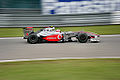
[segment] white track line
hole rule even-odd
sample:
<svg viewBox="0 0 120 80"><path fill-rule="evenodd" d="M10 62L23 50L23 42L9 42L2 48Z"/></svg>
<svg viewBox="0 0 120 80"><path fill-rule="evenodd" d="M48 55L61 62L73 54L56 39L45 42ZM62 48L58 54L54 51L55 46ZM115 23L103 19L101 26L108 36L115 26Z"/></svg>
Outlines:
<svg viewBox="0 0 120 80"><path fill-rule="evenodd" d="M59 58L42 58L30 59L20 59L8 60L0 60L0 62L13 62L26 61L30 61L43 60L56 60L69 59L94 59L99 58L97 59L108 58L120 58L120 57L61 57Z"/></svg>
<svg viewBox="0 0 120 80"><path fill-rule="evenodd" d="M0 39L23 39L23 37L1 37ZM100 35L100 37L120 37L120 34L116 34L118 35Z"/></svg>
<svg viewBox="0 0 120 80"><path fill-rule="evenodd" d="M0 38L1 39L23 39L23 37L6 37L4 38Z"/></svg>
<svg viewBox="0 0 120 80"><path fill-rule="evenodd" d="M100 35L100 37L120 37L120 34L116 34L118 35Z"/></svg>

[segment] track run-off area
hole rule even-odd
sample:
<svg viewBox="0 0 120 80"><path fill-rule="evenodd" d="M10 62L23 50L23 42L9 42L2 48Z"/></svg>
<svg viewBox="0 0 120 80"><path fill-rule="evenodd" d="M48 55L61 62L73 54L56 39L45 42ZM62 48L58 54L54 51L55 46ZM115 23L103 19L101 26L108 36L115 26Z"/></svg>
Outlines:
<svg viewBox="0 0 120 80"><path fill-rule="evenodd" d="M22 61L37 60L43 60L60 59L71 59L88 58L120 58L120 35L102 35L101 38L101 42L99 43L83 43L75 42L57 43L47 43L29 44L25 41L27 40L22 39L22 37L12 38L0 38L0 62L18 61Z"/></svg>

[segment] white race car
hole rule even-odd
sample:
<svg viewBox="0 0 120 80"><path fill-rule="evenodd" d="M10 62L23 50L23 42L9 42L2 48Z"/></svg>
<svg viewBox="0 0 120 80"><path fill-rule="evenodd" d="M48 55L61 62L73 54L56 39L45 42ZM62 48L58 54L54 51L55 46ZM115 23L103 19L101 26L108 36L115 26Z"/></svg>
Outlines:
<svg viewBox="0 0 120 80"><path fill-rule="evenodd" d="M40 31L34 32L32 27L28 27L24 29L24 39L27 39L27 42L33 44L40 42L66 42L71 41L71 42L75 40L79 41L81 43L86 43L87 41L92 42L99 42L100 40L100 35L94 33L81 31L77 32L67 31L69 32L62 32L59 30L55 30L55 28L53 27L49 27L38 30Z"/></svg>

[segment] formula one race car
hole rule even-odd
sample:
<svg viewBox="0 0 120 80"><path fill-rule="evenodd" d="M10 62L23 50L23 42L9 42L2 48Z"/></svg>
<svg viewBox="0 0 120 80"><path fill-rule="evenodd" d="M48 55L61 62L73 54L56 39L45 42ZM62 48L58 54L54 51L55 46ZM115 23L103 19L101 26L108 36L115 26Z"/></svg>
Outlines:
<svg viewBox="0 0 120 80"><path fill-rule="evenodd" d="M71 32L73 31L66 32L62 32L59 30L55 30L55 28L53 27L49 27L38 30L40 31L34 32L32 27L28 27L24 29L24 39L27 39L27 42L33 44L40 42L40 43L43 42L66 42L71 41L71 42L76 39L78 42L82 43L86 43L87 41L92 42L99 42L100 41L99 38L100 36L97 34L93 34L95 33L81 31L77 32Z"/></svg>

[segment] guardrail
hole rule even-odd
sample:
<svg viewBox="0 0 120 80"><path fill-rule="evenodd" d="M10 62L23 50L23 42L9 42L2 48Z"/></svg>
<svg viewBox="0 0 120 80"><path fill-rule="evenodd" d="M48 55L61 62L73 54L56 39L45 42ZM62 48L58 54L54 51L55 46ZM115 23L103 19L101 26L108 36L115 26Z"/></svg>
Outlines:
<svg viewBox="0 0 120 80"><path fill-rule="evenodd" d="M112 24L120 24L120 11L115 11L117 12L113 12L112 15Z"/></svg>
<svg viewBox="0 0 120 80"><path fill-rule="evenodd" d="M52 26L50 25L58 27L59 26L81 26L96 25L104 25L111 24L111 13L106 13L90 14L76 14L60 15L41 15L41 11L38 9L0 9L0 27L26 27L30 26L35 27L41 27Z"/></svg>

